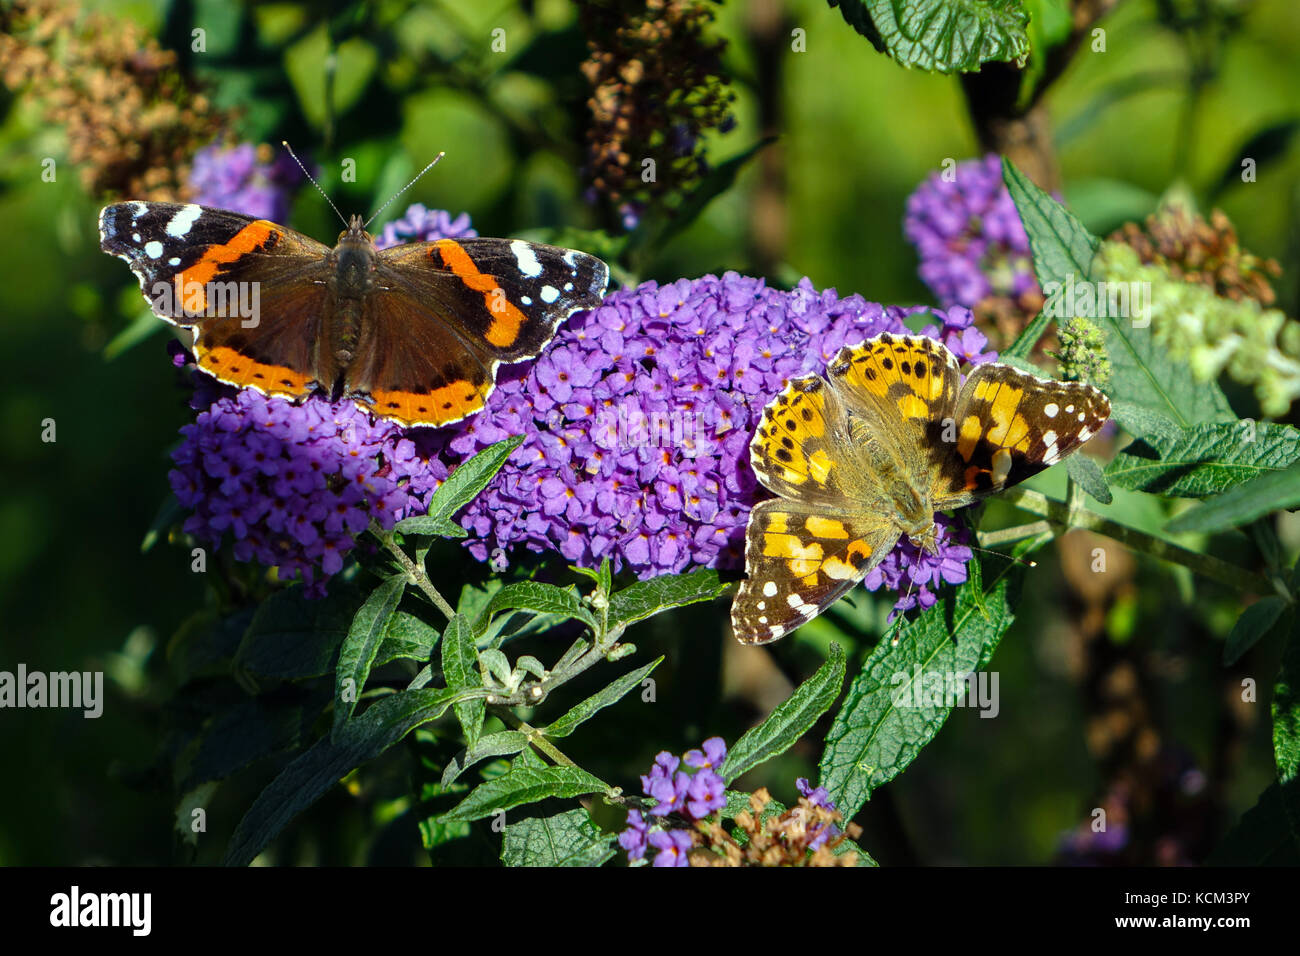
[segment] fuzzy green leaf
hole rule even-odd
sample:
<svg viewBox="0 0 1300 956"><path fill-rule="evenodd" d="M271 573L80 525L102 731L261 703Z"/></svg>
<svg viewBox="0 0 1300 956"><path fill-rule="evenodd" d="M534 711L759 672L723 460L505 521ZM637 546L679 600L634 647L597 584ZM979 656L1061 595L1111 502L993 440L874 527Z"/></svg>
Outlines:
<svg viewBox="0 0 1300 956"><path fill-rule="evenodd" d="M544 818L529 818L506 826L501 854L501 861L508 866L599 867L616 853L614 834L603 833L591 820L586 810L579 808Z"/></svg>
<svg viewBox="0 0 1300 956"><path fill-rule="evenodd" d="M613 681L599 692L576 705L542 730L548 737L557 738L566 736L599 711L617 702L630 691L639 686L642 682L662 661L663 656Z"/></svg>
<svg viewBox="0 0 1300 956"><path fill-rule="evenodd" d="M1280 669L1274 688L1271 706L1274 752L1282 805L1293 841L1300 842L1300 634L1296 631L1300 616L1288 614L1289 631Z"/></svg>
<svg viewBox="0 0 1300 956"><path fill-rule="evenodd" d="M662 575L635 583L611 596L608 618L609 628L624 627L671 608L714 599L728 592L732 585L720 581L714 569L699 569L688 573L676 575Z"/></svg>
<svg viewBox="0 0 1300 956"><path fill-rule="evenodd" d="M520 731L508 730L481 736L475 744L461 753L448 764L443 773L440 784L444 788L448 787L467 769L474 764L489 757L504 756L518 753L528 745L528 736Z"/></svg>
<svg viewBox="0 0 1300 956"><path fill-rule="evenodd" d="M574 587L563 587L532 581L525 581L507 585L495 594L488 603L478 622L480 633L485 629L493 615L508 610L528 610L543 614L556 614L566 618L579 619L594 629L598 625L591 612L583 605Z"/></svg>
<svg viewBox="0 0 1300 956"><path fill-rule="evenodd" d="M1203 497L1222 492L1267 474L1285 469L1300 459L1300 431L1290 426L1242 421L1230 423L1205 423L1186 428L1175 438L1156 436L1128 445L1106 468L1105 473L1111 484L1128 489L1181 497Z"/></svg>
<svg viewBox="0 0 1300 956"><path fill-rule="evenodd" d="M237 826L224 861L226 865L245 866L272 841L297 814L311 805L346 774L382 753L416 727L440 717L458 697L455 691L422 689L399 693L378 700L362 714L346 724L335 740L327 735L286 766L258 797Z"/></svg>
<svg viewBox="0 0 1300 956"><path fill-rule="evenodd" d="M386 633L389 622L400 601L408 579L405 574L396 574L380 583L356 612L347 637L343 642L336 671L334 720L332 733L336 735L353 713Z"/></svg>
<svg viewBox="0 0 1300 956"><path fill-rule="evenodd" d="M1250 523L1276 510L1300 508L1300 461L1282 470L1267 472L1208 500L1199 507L1193 508L1179 515L1168 523L1165 529L1172 533L1193 532L1216 532Z"/></svg>
<svg viewBox="0 0 1300 956"><path fill-rule="evenodd" d="M488 447L460 466L434 492L427 514L404 519L396 525L396 530L404 534L422 534L449 537L465 537L467 533L452 520L457 513L474 500L493 478L524 439L524 435L516 435Z"/></svg>
<svg viewBox="0 0 1300 956"><path fill-rule="evenodd" d="M980 561L970 562L968 581L903 627L896 647L882 638L852 683L827 738L819 778L846 819L853 817L872 791L901 773L940 729L952 708L951 696L939 701L930 696L935 681L942 680L946 686L986 665L1013 618L1008 597L1013 586L1018 586L1022 565L1004 565L986 586Z"/></svg>
<svg viewBox="0 0 1300 956"><path fill-rule="evenodd" d="M449 623L443 634L442 647L442 665L447 687L458 692L482 687L482 676L478 666L478 654L475 638L475 630L462 615L457 614ZM471 748L478 739L485 713L486 703L482 697L473 697L458 702L455 707L457 717L464 731L467 743Z"/></svg>
<svg viewBox="0 0 1300 956"><path fill-rule="evenodd" d="M1258 600L1245 609L1236 622L1225 643L1223 654L1223 664L1228 667L1233 664L1261 639L1273 630L1288 607L1287 602L1279 596L1267 596ZM1283 619L1282 626L1287 628L1290 622Z"/></svg>
<svg viewBox="0 0 1300 956"><path fill-rule="evenodd" d="M977 71L982 63L992 61L1016 61L1022 65L1029 53L1028 16L1019 0L829 0L830 6L839 6L846 22L903 66L941 73Z"/></svg>
<svg viewBox="0 0 1300 956"><path fill-rule="evenodd" d="M747 771L780 754L796 743L835 702L843 685L846 669L846 658L839 644L831 643L829 660L785 701L774 709L762 723L746 732L729 751L720 771L723 780L729 783Z"/></svg>
<svg viewBox="0 0 1300 956"><path fill-rule="evenodd" d="M250 623L235 657L235 666L265 677L289 680L321 676L329 672L337 660L339 647L347 635L361 598L357 589L340 585L333 587L325 598L316 601L306 598L300 585L293 585L274 593L261 604Z"/></svg>
<svg viewBox="0 0 1300 956"><path fill-rule="evenodd" d="M604 782L579 768L563 766L521 766L517 764L506 773L480 784L458 805L440 818L440 822L471 821L490 816L500 811L552 797L573 797L610 789Z"/></svg>
<svg viewBox="0 0 1300 956"><path fill-rule="evenodd" d="M1113 498L1101 469L1093 459L1082 454L1074 454L1066 459L1067 473L1087 494L1103 504L1110 504Z"/></svg>

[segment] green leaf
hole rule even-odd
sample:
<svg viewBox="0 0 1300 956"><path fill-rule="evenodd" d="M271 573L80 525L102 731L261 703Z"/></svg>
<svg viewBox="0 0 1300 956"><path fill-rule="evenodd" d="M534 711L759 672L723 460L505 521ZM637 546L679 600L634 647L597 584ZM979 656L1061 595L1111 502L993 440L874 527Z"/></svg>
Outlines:
<svg viewBox="0 0 1300 956"><path fill-rule="evenodd" d="M840 645L832 642L828 660L785 701L774 709L764 721L744 734L730 750L720 771L724 782L730 783L742 774L783 752L796 743L835 702L843 685L846 669L846 658Z"/></svg>
<svg viewBox="0 0 1300 956"><path fill-rule="evenodd" d="M1182 427L1167 416L1154 409L1126 401L1112 399L1112 419L1136 438L1145 438L1153 436L1176 438L1182 433Z"/></svg>
<svg viewBox="0 0 1300 956"><path fill-rule="evenodd" d="M448 689L459 691L482 687L482 676L478 666L478 655L474 629L462 615L456 614L449 623L443 634L442 645L442 667ZM471 748L479 737L485 712L486 704L483 697L470 697L456 704L455 712L465 734L467 743Z"/></svg>
<svg viewBox="0 0 1300 956"><path fill-rule="evenodd" d="M598 626L593 614L583 605L575 588L558 586L532 581L525 581L507 585L492 597L478 621L479 634L485 630L492 616L506 610L530 610L539 613L559 615L580 620L594 629Z"/></svg>
<svg viewBox="0 0 1300 956"><path fill-rule="evenodd" d="M1284 469L1265 473L1210 499L1200 506L1182 513L1169 522L1165 529L1171 532L1216 532L1250 523L1276 510L1300 508L1300 461Z"/></svg>
<svg viewBox="0 0 1300 956"><path fill-rule="evenodd" d="M1196 382L1185 364L1171 359L1165 349L1154 341L1150 327L1135 328L1132 320L1109 315L1089 317L1105 332L1107 353L1112 365L1112 377L1107 391L1113 402L1139 407L1184 427L1204 421L1228 421L1235 418L1225 396L1216 384ZM1026 359L1045 330L1054 311L1068 311L1067 290L1071 283L1090 282L1101 277L1094 274L1094 260L1101 241L1090 234L1078 219L1003 158L1004 178L1029 237L1036 275L1049 303L1003 354Z"/></svg>
<svg viewBox="0 0 1300 956"><path fill-rule="evenodd" d="M940 73L977 71L983 62L1015 60L1022 65L1029 52L1028 17L1019 0L828 0L832 7L839 6L846 22L902 65Z"/></svg>
<svg viewBox="0 0 1300 956"><path fill-rule="evenodd" d="M501 854L501 861L508 866L598 867L615 855L614 835L602 832L591 820L586 810L579 808L545 818L530 818L506 826Z"/></svg>
<svg viewBox="0 0 1300 956"><path fill-rule="evenodd" d="M611 596L608 617L608 628L625 627L671 608L714 599L727 593L733 585L720 581L715 570L705 568L678 575L666 574L635 583Z"/></svg>
<svg viewBox="0 0 1300 956"><path fill-rule="evenodd" d="M1258 600L1245 609L1236 622L1225 643L1223 654L1223 665L1231 666L1263 637L1272 631L1288 606L1287 602L1279 596L1267 596ZM1290 622L1284 622L1285 627Z"/></svg>
<svg viewBox="0 0 1300 956"><path fill-rule="evenodd" d="M1103 504L1111 504L1113 497L1107 485L1101 469L1093 459L1083 454L1073 454L1066 459L1067 473L1087 494Z"/></svg>
<svg viewBox="0 0 1300 956"><path fill-rule="evenodd" d="M298 813L310 806L340 779L362 764L381 754L416 727L440 717L458 697L454 691L421 689L394 694L376 701L363 714L347 723L335 740L327 735L290 763L261 793L238 824L226 854L225 865L246 866L271 842Z"/></svg>
<svg viewBox="0 0 1300 956"><path fill-rule="evenodd" d="M1122 488L1181 497L1204 497L1225 491L1269 473L1281 471L1300 459L1300 431L1290 426L1267 423L1235 422L1200 424L1184 429L1176 439L1156 436L1130 444L1106 467L1105 474L1111 484Z"/></svg>
<svg viewBox="0 0 1300 956"><path fill-rule="evenodd" d="M1293 834L1288 823L1281 786L1275 782L1262 793L1256 805L1246 812L1205 862L1210 866L1300 866L1300 842Z"/></svg>
<svg viewBox="0 0 1300 956"><path fill-rule="evenodd" d="M185 792L205 782L223 780L259 759L297 745L300 731L320 714L326 702L322 692L313 699L298 695L281 700L278 695L244 696L232 707L213 716L204 729L178 789Z"/></svg>
<svg viewBox="0 0 1300 956"><path fill-rule="evenodd" d="M605 783L580 768L563 766L521 766L517 764L504 774L480 784L458 805L440 818L441 822L470 821L490 816L500 811L552 797L565 798L609 790Z"/></svg>
<svg viewBox="0 0 1300 956"><path fill-rule="evenodd" d="M1293 841L1300 841L1300 638L1296 626L1300 616L1289 614L1289 632L1280 670L1275 684L1271 706L1274 752L1282 805Z"/></svg>
<svg viewBox="0 0 1300 956"><path fill-rule="evenodd" d="M872 791L902 772L939 730L951 710L950 699L931 700L936 680L946 686L986 665L1013 617L1008 601L1009 589L1020 580L1022 565L1005 565L986 587L982 584L983 570L979 561L968 563L969 580L902 628L897 646L882 638L855 679L829 733L820 766L821 781L846 819L852 818Z"/></svg>
<svg viewBox="0 0 1300 956"><path fill-rule="evenodd" d="M445 769L440 784L443 788L448 787L468 768L481 760L491 757L510 755L520 752L528 745L528 735L519 731L508 730L481 736L473 746L468 748L450 762Z"/></svg>
<svg viewBox="0 0 1300 956"><path fill-rule="evenodd" d="M408 659L427 663L440 639L439 631L414 614L398 610L389 619L381 645L371 668L399 659Z"/></svg>
<svg viewBox="0 0 1300 956"><path fill-rule="evenodd" d="M347 637L343 642L336 671L334 720L332 733L337 735L340 729L352 715L386 633L389 622L400 601L408 579L405 574L395 574L380 583L356 612ZM346 684L351 681L350 694L345 694Z"/></svg>
<svg viewBox="0 0 1300 956"><path fill-rule="evenodd" d="M141 542L140 548L141 554L149 552L162 536L166 532L187 514L187 510L182 506L174 494L169 494L162 503L150 526Z"/></svg>
<svg viewBox="0 0 1300 956"><path fill-rule="evenodd" d="M348 633L361 596L355 588L334 584L326 598L315 600L306 598L301 585L293 585L274 593L261 604L253 618L236 654L235 666L262 676L287 680L321 676L331 671L338 656L338 648Z"/></svg>
<svg viewBox="0 0 1300 956"><path fill-rule="evenodd" d="M1223 170L1209 197L1212 201L1229 186L1242 183L1243 162L1250 159L1259 167L1268 167L1273 160L1281 158L1288 150L1292 139L1300 128L1300 119L1288 119L1273 124L1252 135L1239 149L1237 154Z"/></svg>
<svg viewBox="0 0 1300 956"><path fill-rule="evenodd" d="M435 491L426 515L411 517L397 523L396 530L404 534L426 534L447 537L466 537L467 532L451 520L457 513L475 499L492 479L524 439L524 435L516 435L488 447L460 466Z"/></svg>
<svg viewBox="0 0 1300 956"><path fill-rule="evenodd" d="M581 702L542 730L550 738L561 738L571 733L580 725L602 709L614 704L630 691L637 687L663 660L663 656L617 679L596 694Z"/></svg>
<svg viewBox="0 0 1300 956"><path fill-rule="evenodd" d="M1044 289L1063 283L1072 275L1077 280L1086 280L1099 243L1068 210L1039 188L1007 159L1003 158L1003 177L1023 224L1030 243L1035 273L1040 286ZM1003 357L1027 359L1051 320L1048 310L1044 309L1029 324L1013 344L1002 353Z"/></svg>
<svg viewBox="0 0 1300 956"><path fill-rule="evenodd" d="M105 361L112 361L142 342L161 332L167 326L152 311L146 310L137 314L128 325L117 333L104 347L103 354Z"/></svg>

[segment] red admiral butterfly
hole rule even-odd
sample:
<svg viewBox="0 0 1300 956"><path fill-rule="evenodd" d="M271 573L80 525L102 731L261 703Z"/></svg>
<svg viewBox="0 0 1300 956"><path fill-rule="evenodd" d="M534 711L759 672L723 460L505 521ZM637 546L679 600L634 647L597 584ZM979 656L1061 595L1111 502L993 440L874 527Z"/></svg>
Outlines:
<svg viewBox="0 0 1300 956"><path fill-rule="evenodd" d="M193 204L129 201L106 206L100 213L101 249L129 262L154 313L172 324L192 328L197 365L223 382L297 400L319 389L350 398L371 412L409 426L437 426L459 421L479 411L493 388L497 366L537 357L568 315L599 305L609 280L607 264L585 253L521 240L477 238L414 243L378 250L358 215L352 218L333 249L274 222Z"/></svg>

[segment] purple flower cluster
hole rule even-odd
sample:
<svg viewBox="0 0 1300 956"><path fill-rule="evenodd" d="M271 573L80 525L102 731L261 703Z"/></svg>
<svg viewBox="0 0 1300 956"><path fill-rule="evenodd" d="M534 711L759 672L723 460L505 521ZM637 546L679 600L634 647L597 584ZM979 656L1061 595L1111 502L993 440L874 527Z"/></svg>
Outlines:
<svg viewBox="0 0 1300 956"><path fill-rule="evenodd" d="M286 152L276 151L273 155L268 147L259 147L249 142L227 147L215 142L195 154L189 181L194 193L193 201L199 204L239 212L249 216L279 222L287 220L292 194L304 180L302 171Z"/></svg>
<svg viewBox="0 0 1300 956"><path fill-rule="evenodd" d="M904 223L905 236L917 247L921 262L918 272L945 308L955 305L972 307L990 295L1017 297L1036 286L1027 235L1003 180L1000 157L992 153L984 158L957 164L950 179L936 172L921 184L909 198Z"/></svg>
<svg viewBox="0 0 1300 956"><path fill-rule="evenodd" d="M725 760L727 749L722 737L713 737L703 742L702 749L688 751L681 759L665 751L658 754L649 774L641 776L643 794L657 802L648 812L651 818L662 818L673 813L691 822L702 820L726 806L725 783L717 771ZM688 854L693 842L690 830L664 830L637 810L630 810L627 818L628 828L619 835L618 842L628 854L629 860L641 860L651 847L657 851L652 864L658 867L689 866ZM681 769L683 764L695 772Z"/></svg>
<svg viewBox="0 0 1300 956"><path fill-rule="evenodd" d="M814 288L806 278L790 292L767 288L761 280L730 273L614 292L598 309L573 316L536 362L503 368L483 414L450 429L403 431L384 419L371 421L352 405L314 397L297 404L247 391L238 395L197 374L194 407L203 411L176 452L172 480L183 503L195 510L186 528L213 543L231 531L238 556L271 564L320 588L350 548L353 534L372 517L384 523L427 509L428 496L449 471L489 445L518 433L525 439L496 478L460 518L474 556L503 571L511 548L558 552L574 563L595 567L604 557L644 578L693 566L741 567L747 512L762 495L749 464L749 443L763 407L793 377L819 371L840 348L885 331L904 332L903 318L919 310L888 307ZM869 577L867 587L887 586L904 593L897 607L930 606L939 582L962 582L970 553L940 518L939 555L924 555L904 541ZM224 183L226 199L203 199L252 215L266 215L264 194L242 187L255 150L246 144L196 161L196 185ZM416 205L382 229L377 245L476 235L468 218ZM967 309L951 308L926 331L971 363L993 358ZM297 492L287 513L279 468L306 461L332 494L354 479L347 503ZM357 472L358 455L370 463Z"/></svg>
<svg viewBox="0 0 1300 956"><path fill-rule="evenodd" d="M358 535L375 519L386 530L402 517L426 512L431 494L448 474L447 465L429 450L435 443L428 430L408 433L395 423L369 415L350 401L331 402L315 395L298 404L247 389L234 391L195 369L192 405L199 413L194 423L181 428L183 441L171 454L176 466L168 476L179 502L191 511L183 530L217 546L229 532L236 559L276 567L282 579L301 578L311 595L323 595L325 581L340 570ZM412 205L403 219L386 227L384 238L392 243L473 234L466 215L456 219ZM193 366L191 356L174 346L174 363ZM261 213L227 205L249 215Z"/></svg>
<svg viewBox="0 0 1300 956"><path fill-rule="evenodd" d="M522 434L525 439L487 489L462 513L472 554L501 568L511 547L559 552L575 564L595 567L604 557L644 578L697 566L742 567L745 524L752 505L764 495L749 465L749 444L764 406L794 377L820 371L840 348L883 332L905 332L904 318L919 310L890 307L814 289L807 278L789 292L767 288L762 280L729 273L661 285L651 282L609 294L599 308L573 316L534 364L503 368L483 414L448 431L445 457L458 462L509 436ZM917 589L900 600L900 608L935 603L930 587L964 580L969 551L954 542L961 531L940 520L939 555L924 555L904 541L868 580L868 587L901 587L905 573ZM968 309L952 308L925 332L942 340L964 361L979 362L993 358Z"/></svg>
<svg viewBox="0 0 1300 956"><path fill-rule="evenodd" d="M358 535L375 519L386 530L402 517L427 510L428 498L447 474L445 464L425 457L396 424L370 416L348 400L335 403L315 398L298 405L248 389L212 396L196 390L196 400L205 404L194 422L181 428L183 441L172 453L171 487L182 506L192 510L183 530L217 546L229 531L236 559L276 567L281 579L301 578L312 595L324 594L324 581L340 570Z"/></svg>
<svg viewBox="0 0 1300 956"><path fill-rule="evenodd" d="M404 243L430 241L446 238L476 237L478 233L472 228L469 213L462 213L454 218L445 210L429 210L424 205L417 203L408 207L402 218L386 223L375 241L377 247L381 249Z"/></svg>

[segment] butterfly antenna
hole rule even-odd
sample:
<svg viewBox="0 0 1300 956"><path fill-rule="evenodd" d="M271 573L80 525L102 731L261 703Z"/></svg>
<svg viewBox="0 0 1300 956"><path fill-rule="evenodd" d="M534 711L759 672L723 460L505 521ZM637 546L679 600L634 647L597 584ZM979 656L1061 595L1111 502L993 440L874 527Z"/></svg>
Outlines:
<svg viewBox="0 0 1300 956"><path fill-rule="evenodd" d="M430 163L405 186L376 210L374 214L365 222L365 228L390 204L408 190L445 155L445 151L438 154Z"/></svg>
<svg viewBox="0 0 1300 956"><path fill-rule="evenodd" d="M1019 557L1002 552L977 546L973 544L964 545L974 551L999 557L1005 559L1014 564L1020 564L1028 568L1032 568L1037 567L1037 563L1030 559Z"/></svg>
<svg viewBox="0 0 1300 956"><path fill-rule="evenodd" d="M336 213L345 226L349 225L348 221L319 184L310 173L302 162L296 155L287 141L282 141L282 144L289 154L299 166L307 178L326 200Z"/></svg>

